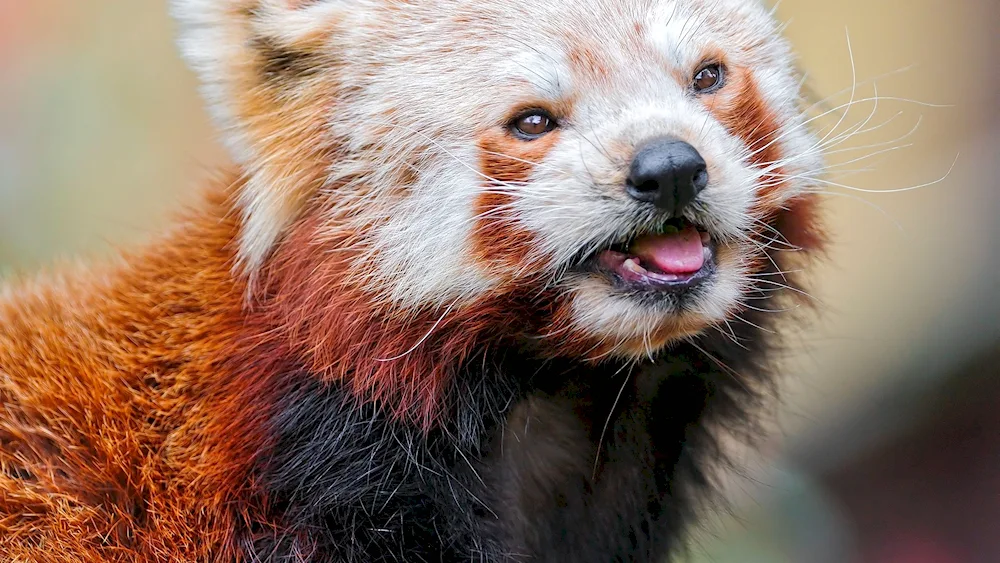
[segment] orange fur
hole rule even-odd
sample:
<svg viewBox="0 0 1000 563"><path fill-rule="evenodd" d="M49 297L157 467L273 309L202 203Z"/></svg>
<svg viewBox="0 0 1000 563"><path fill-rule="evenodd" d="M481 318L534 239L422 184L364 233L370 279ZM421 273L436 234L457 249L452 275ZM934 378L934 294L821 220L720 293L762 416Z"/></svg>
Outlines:
<svg viewBox="0 0 1000 563"><path fill-rule="evenodd" d="M229 194L216 187L205 210L189 217L177 232L144 252L127 256L121 264L80 276L23 282L0 299L0 561L204 561L236 557L234 523L245 515L230 500L246 486L248 463L266 438L254 425L242 425L237 433L225 432L247 407L246 400L267 385L239 362L240 342L248 342L241 305L246 288L231 275L236 224L225 201Z"/></svg>
<svg viewBox="0 0 1000 563"><path fill-rule="evenodd" d="M491 265L495 275L531 267L532 248L536 246L534 234L518 224L514 207L516 203L515 189L528 183L535 167L557 143L560 136L558 131L528 143L512 138L508 132L491 131L482 135L479 141L480 155L480 169L486 178L484 191L478 196L475 211L478 218L473 239L478 264Z"/></svg>
<svg viewBox="0 0 1000 563"><path fill-rule="evenodd" d="M764 167L781 159L781 145L776 140L780 127L777 117L762 96L750 70L742 68L730 70L726 88L705 100L714 116L744 142L751 153L750 162L759 167ZM760 200L765 203L769 193L780 191L780 182L774 181L776 172L764 176L762 183L768 187L760 191Z"/></svg>
<svg viewBox="0 0 1000 563"><path fill-rule="evenodd" d="M786 186L787 171L781 166L773 166L783 158L779 134L781 127L775 114L761 94L752 74L748 69L739 68L733 70L727 90L706 100L711 112L735 134L744 141L750 152L750 160L753 165L765 170L761 178L755 208L759 210L766 222L777 221L781 238L778 245L810 250L821 250L825 241L819 209L819 198L814 194L802 194L787 202L781 202ZM756 233L759 238L771 238L775 233Z"/></svg>

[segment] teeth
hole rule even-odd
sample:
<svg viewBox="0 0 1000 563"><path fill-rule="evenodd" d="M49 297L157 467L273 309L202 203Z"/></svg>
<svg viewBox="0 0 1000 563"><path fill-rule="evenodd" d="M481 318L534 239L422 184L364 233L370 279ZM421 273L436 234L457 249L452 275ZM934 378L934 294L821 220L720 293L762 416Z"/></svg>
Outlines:
<svg viewBox="0 0 1000 563"><path fill-rule="evenodd" d="M656 273L650 272L649 277L655 280L668 282L672 282L680 280L684 276L674 274Z"/></svg>
<svg viewBox="0 0 1000 563"><path fill-rule="evenodd" d="M703 244L709 244L711 241L711 235L707 232L701 232L700 234L701 240Z"/></svg>
<svg viewBox="0 0 1000 563"><path fill-rule="evenodd" d="M647 273L645 269L640 266L636 258L630 258L624 261L623 266L626 270L639 274L643 274Z"/></svg>

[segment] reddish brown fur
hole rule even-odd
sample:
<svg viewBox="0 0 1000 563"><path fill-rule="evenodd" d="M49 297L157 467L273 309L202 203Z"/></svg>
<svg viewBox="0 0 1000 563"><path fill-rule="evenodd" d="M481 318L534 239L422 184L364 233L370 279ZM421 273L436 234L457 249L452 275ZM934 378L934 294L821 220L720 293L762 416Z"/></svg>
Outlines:
<svg viewBox="0 0 1000 563"><path fill-rule="evenodd" d="M487 267L493 275L502 276L527 264L534 244L534 234L518 226L511 209L517 200L512 194L484 192L477 197L475 212L480 217L476 222L476 230L474 234L475 255L477 263Z"/></svg>
<svg viewBox="0 0 1000 563"><path fill-rule="evenodd" d="M776 222L778 231L782 234L784 241L794 248L816 251L820 251L826 246L827 237L824 231L819 197L814 194L807 194L795 198L783 204L785 209L778 214Z"/></svg>
<svg viewBox="0 0 1000 563"><path fill-rule="evenodd" d="M488 332L492 345L504 346L503 328L530 314L501 298L457 308L425 339L442 312L422 310L405 321L373 304L370 297L344 285L348 278L347 260L330 262L325 247L338 244L319 235L319 212L299 219L261 277L268 303L246 308L246 286L231 274L238 226L222 187L211 194L207 210L184 221L185 228L107 273L82 282L27 282L0 304L0 515L0 554L3 560L104 561L126 548L129 561L238 560L238 522L250 519L281 532L263 513L266 502L254 488L250 472L256 458L270 450L267 425L294 374L307 370L323 378L347 382L362 400L375 400L426 426L432 425L451 371L467 360Z"/></svg>
<svg viewBox="0 0 1000 563"><path fill-rule="evenodd" d="M567 57L574 75L583 79L593 81L605 80L609 74L609 69L615 66L607 60L603 50L586 37L574 36L567 41Z"/></svg>
<svg viewBox="0 0 1000 563"><path fill-rule="evenodd" d="M734 134L741 138L751 152L750 162L758 168L765 170L761 177L753 212L762 224L774 224L774 231L761 227L752 235L762 244L778 250L792 251L776 253L772 258L762 255L743 257L751 272L763 272L772 260L781 272L792 270L791 264L809 255L797 251L820 251L825 243L819 209L819 200L817 194L805 193L785 201L787 186L785 168L773 166L783 158L782 147L778 139L782 127L776 115L764 99L749 69L732 69L728 87L708 100L710 111ZM798 285L793 273L781 273L781 282L794 286ZM800 293L791 296L801 301L808 294ZM805 299L807 305L814 304Z"/></svg>
<svg viewBox="0 0 1000 563"><path fill-rule="evenodd" d="M329 381L346 381L360 398L386 405L398 416L408 418L426 427L434 423L446 386L457 367L463 365L481 344L500 346L516 335L511 332L510 326L522 326L531 313L510 300L508 292L501 291L475 302L449 308L402 312L380 303L369 294L363 293L352 280L352 260L363 252L361 246L345 244L355 236L347 232L332 238L324 232L323 210L316 209L308 213L293 226L264 272L264 290L270 297L270 305L260 311L268 326L281 328L272 334L311 372ZM353 246L355 254L328 251Z"/></svg>
<svg viewBox="0 0 1000 563"><path fill-rule="evenodd" d="M781 159L781 144L775 141L781 128L777 117L762 96L751 72L745 68L730 69L726 87L716 94L707 98L706 103L715 117L733 133L742 139L751 152L750 160L755 166L765 167ZM779 185L770 174L761 179L769 187L761 193L762 198L766 198L766 191L778 189Z"/></svg>
<svg viewBox="0 0 1000 563"><path fill-rule="evenodd" d="M786 188L784 178L787 174L782 167L769 168L783 157L781 143L777 141L782 127L776 115L763 98L749 69L731 69L728 87L706 100L711 112L734 134L741 138L752 153L750 159L756 167L767 170L761 177L761 185L755 203L755 210L765 222L777 221L779 230L784 240L777 242L779 246L786 244L803 249L820 249L824 241L818 209L818 198L813 194L802 194L789 201L781 203ZM757 235L770 239L774 233L764 232Z"/></svg>
<svg viewBox="0 0 1000 563"><path fill-rule="evenodd" d="M491 265L492 274L503 276L515 271L530 268L535 240L533 234L518 224L515 211L512 207L516 202L516 191L530 181L534 168L557 143L560 136L558 130L533 141L527 142L514 138L506 131L491 130L483 134L479 139L480 159L480 169L485 177L485 190L478 196L474 211L477 215L473 241L477 262L482 265Z"/></svg>
<svg viewBox="0 0 1000 563"><path fill-rule="evenodd" d="M232 372L234 343L243 340L241 305L244 287L230 275L232 255L229 244L236 230L219 193L215 193L206 213L191 217L184 229L146 252L126 257L126 263L107 272L66 281L25 283L0 304L0 509L0 559L7 561L93 561L126 556L115 551L129 545L129 561L202 560L234 554L232 531L240 509L226 503L243 484L250 458L242 454L260 445L259 427L247 426L237 436L214 431L243 406L232 392L256 384L249 375Z"/></svg>

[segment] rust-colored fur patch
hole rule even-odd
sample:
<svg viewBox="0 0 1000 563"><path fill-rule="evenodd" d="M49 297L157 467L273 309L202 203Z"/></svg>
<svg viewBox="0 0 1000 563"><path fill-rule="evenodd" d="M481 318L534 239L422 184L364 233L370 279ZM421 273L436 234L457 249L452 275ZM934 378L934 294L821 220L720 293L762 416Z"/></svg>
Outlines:
<svg viewBox="0 0 1000 563"><path fill-rule="evenodd" d="M187 218L184 229L144 253L126 256L124 264L91 275L23 282L0 300L0 516L0 559L7 561L103 561L128 556L130 561L201 560L236 557L233 532L241 514L231 501L246 484L247 455L265 439L260 426L245 425L238 434L218 434L215 430L244 408L220 390L241 380L229 360L244 328L240 305L245 287L231 276L231 241L237 231L221 188L210 196L209 211Z"/></svg>
<svg viewBox="0 0 1000 563"><path fill-rule="evenodd" d="M745 69L735 69L730 77L730 85L706 101L711 112L734 134L742 139L751 152L750 159L751 163L764 171L754 206L756 213L762 216L765 222L776 222L783 239L775 242L779 246L788 246L812 250L822 248L824 242L817 198L814 194L798 195L793 200L780 203L786 196L781 192L787 188L785 178L787 174L783 167L775 165L783 159L782 146L779 137L781 129L777 116L764 99L751 73ZM774 232L757 233L759 238L773 238Z"/></svg>
<svg viewBox="0 0 1000 563"><path fill-rule="evenodd" d="M514 319L527 317L531 314L503 301L501 294L456 307L413 311L395 311L392 305L354 285L352 263L363 250L363 238L349 232L332 237L326 232L322 211L314 210L295 223L264 272L264 293L270 296L270 302L261 312L276 335L291 349L291 355L302 359L307 370L325 380L346 382L361 399L384 405L396 416L409 419L427 428L435 423L448 385L458 369L483 349L476 347L486 341L500 346ZM337 252L339 259L331 261L329 249L353 249Z"/></svg>
<svg viewBox="0 0 1000 563"><path fill-rule="evenodd" d="M767 168L782 159L781 145L778 141L780 126L777 116L764 99L750 71L746 69L732 69L729 74L728 83L719 93L706 98L706 103L713 115L735 135L742 139L750 151L750 162L759 168ZM771 192L781 189L780 170L770 170L762 179L762 188L757 196L765 202L771 198Z"/></svg>
<svg viewBox="0 0 1000 563"><path fill-rule="evenodd" d="M813 251L819 251L825 248L828 240L825 232L820 205L820 197L815 194L804 194L786 202L783 209L776 218L776 227L783 237L785 242L795 248Z"/></svg>
<svg viewBox="0 0 1000 563"><path fill-rule="evenodd" d="M485 176L483 191L478 198L474 209L477 217L473 238L474 254L479 264L488 266L496 276L531 268L529 261L538 258L531 255L536 241L534 235L518 223L514 207L517 202L519 190L532 189L528 185L535 167L541 162L558 141L559 131L554 131L534 141L519 140L504 131L490 131L481 136L479 141L481 173Z"/></svg>

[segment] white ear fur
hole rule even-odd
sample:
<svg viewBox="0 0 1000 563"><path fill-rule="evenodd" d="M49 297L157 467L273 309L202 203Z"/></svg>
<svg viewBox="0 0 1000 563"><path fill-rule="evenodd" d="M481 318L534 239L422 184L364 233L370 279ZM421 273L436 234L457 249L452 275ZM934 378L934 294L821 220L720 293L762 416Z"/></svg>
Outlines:
<svg viewBox="0 0 1000 563"><path fill-rule="evenodd" d="M256 26L257 31L285 45L300 45L315 44L324 38L324 33L330 30L331 22L338 21L345 13L345 0L260 0L258 4Z"/></svg>
<svg viewBox="0 0 1000 563"><path fill-rule="evenodd" d="M266 258L286 227L295 217L306 200L322 183L325 170L323 96L330 94L330 78L314 77L294 82L269 82L258 46L263 42L274 48L310 56L310 62L320 64L333 34L345 11L343 0L172 0L173 13L180 26L179 44L183 57L202 80L202 91L222 132L225 143L247 177L238 197L243 219L238 258L241 269L252 275Z"/></svg>

